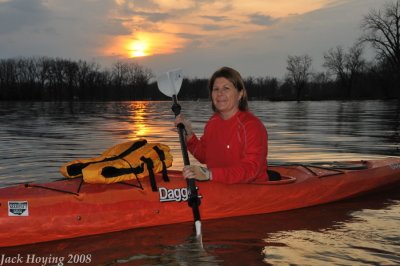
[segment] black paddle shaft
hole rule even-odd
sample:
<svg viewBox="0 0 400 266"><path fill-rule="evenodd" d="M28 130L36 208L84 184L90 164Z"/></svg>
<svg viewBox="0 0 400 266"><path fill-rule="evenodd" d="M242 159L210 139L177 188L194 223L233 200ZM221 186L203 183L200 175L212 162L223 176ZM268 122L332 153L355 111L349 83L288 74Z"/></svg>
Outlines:
<svg viewBox="0 0 400 266"><path fill-rule="evenodd" d="M200 221L200 214L199 210L200 200L198 193L198 189L196 186L195 179L191 178L186 180L188 188L188 203L192 210L195 221ZM190 165L189 157L188 155L185 137L185 126L180 122L177 126L179 135L181 150L183 158L184 164L186 166ZM179 115L182 107L178 104L176 95L172 96L174 103L171 110L175 113L175 117Z"/></svg>

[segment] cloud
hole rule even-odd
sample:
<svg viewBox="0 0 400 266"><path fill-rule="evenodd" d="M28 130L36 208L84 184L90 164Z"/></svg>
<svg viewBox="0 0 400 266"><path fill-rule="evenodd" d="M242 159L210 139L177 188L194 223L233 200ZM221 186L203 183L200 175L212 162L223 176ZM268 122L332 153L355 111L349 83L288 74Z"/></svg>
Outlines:
<svg viewBox="0 0 400 266"><path fill-rule="evenodd" d="M174 10L179 10L188 9L192 8L196 6L196 0L177 0L173 1L169 0L153 0L153 2L157 4L161 9L166 9L171 11Z"/></svg>
<svg viewBox="0 0 400 266"><path fill-rule="evenodd" d="M173 17L170 13L156 12L135 12L134 15L143 17L150 21L151 22L160 22L164 21Z"/></svg>
<svg viewBox="0 0 400 266"><path fill-rule="evenodd" d="M275 19L268 15L264 15L259 13L257 13L249 16L249 19L251 23L262 26L270 26L279 21L279 19Z"/></svg>
<svg viewBox="0 0 400 266"><path fill-rule="evenodd" d="M45 21L49 14L49 11L46 7L41 0L32 0L28 1L20 0L16 0L12 1L0 2L0 34L6 34L16 32L26 27L31 27L39 24Z"/></svg>
<svg viewBox="0 0 400 266"><path fill-rule="evenodd" d="M215 22L221 22L230 20L230 18L226 16L200 16L203 18L211 20Z"/></svg>
<svg viewBox="0 0 400 266"><path fill-rule="evenodd" d="M118 36L131 34L131 30L122 25L126 22L116 17L109 16L109 12L112 8L113 4L108 1L99 1L95 0L85 1L41 0L12 0L4 2L0 2L0 58L4 58L20 56L39 56L62 57L74 59L92 59L101 54L101 47L107 40L107 36Z"/></svg>
<svg viewBox="0 0 400 266"><path fill-rule="evenodd" d="M226 25L228 26L216 24L203 24L205 25L201 25L201 29L205 31L220 31L225 30L229 28L232 28L232 26Z"/></svg>

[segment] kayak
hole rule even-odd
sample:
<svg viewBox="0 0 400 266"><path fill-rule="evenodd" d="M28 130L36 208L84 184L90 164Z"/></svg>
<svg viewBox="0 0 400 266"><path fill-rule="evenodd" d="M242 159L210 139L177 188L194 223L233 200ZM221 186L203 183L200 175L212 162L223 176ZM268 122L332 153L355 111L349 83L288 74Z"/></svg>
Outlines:
<svg viewBox="0 0 400 266"><path fill-rule="evenodd" d="M83 183L80 178L76 179L60 180L47 183L22 184L0 189L0 247L13 246L120 231L136 228L140 228L193 221L192 211L187 205L188 195L185 181L180 171L168 171L169 182L165 181L160 174L156 175L157 190L153 192L150 180L146 178L111 184L91 184ZM276 181L259 181L248 184L236 184L230 185L214 182L197 182L201 199L200 211L203 220L285 211L337 201L376 191L380 191L400 184L400 157L377 160L343 162L330 164L293 164L269 166L269 170L280 173L281 179Z"/></svg>

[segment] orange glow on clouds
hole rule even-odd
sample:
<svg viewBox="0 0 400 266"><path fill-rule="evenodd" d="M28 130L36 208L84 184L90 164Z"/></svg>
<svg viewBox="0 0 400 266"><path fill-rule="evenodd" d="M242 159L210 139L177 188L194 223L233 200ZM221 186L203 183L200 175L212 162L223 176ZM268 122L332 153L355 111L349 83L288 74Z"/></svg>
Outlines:
<svg viewBox="0 0 400 266"><path fill-rule="evenodd" d="M130 58L175 53L189 44L195 42L197 47L211 47L236 38L245 39L252 33L267 29L274 26L280 20L288 18L295 14L302 14L332 5L332 0L305 0L301 1L285 0L256 0L208 1L204 3L193 0L154 0L150 2L136 2L124 0L115 0L116 8L111 13L111 18L121 21L120 25L132 33L131 34L109 37L108 45L103 51L104 55Z"/></svg>

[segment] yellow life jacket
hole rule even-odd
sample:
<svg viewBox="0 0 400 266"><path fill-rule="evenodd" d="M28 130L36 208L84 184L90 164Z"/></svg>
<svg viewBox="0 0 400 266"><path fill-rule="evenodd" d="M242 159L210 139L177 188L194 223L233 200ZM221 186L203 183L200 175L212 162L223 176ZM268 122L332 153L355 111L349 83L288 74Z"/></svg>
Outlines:
<svg viewBox="0 0 400 266"><path fill-rule="evenodd" d="M83 180L88 183L103 183L107 184L112 183L130 180L137 178L142 178L146 176L150 176L151 183L153 190L157 190L155 182L154 173L162 172L164 181L168 181L167 170L172 164L173 159L168 146L160 143L148 143L144 138L139 140L131 141L116 145L103 152L100 157L75 160L64 165L60 168L60 172L67 178L83 177Z"/></svg>

